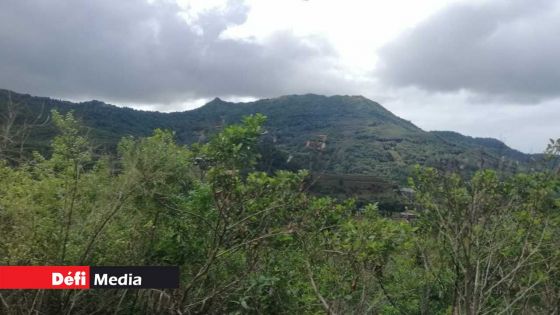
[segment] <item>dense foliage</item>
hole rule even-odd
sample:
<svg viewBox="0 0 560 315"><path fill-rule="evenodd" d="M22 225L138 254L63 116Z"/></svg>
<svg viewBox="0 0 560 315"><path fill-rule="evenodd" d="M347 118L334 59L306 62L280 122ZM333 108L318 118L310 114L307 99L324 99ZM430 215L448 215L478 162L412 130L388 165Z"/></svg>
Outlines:
<svg viewBox="0 0 560 315"><path fill-rule="evenodd" d="M138 138L126 137L119 142L117 155L98 155L88 142L87 133L72 115L54 112L52 116L59 132L52 142L52 154L48 157L35 153L32 159L14 166L4 158L0 170L0 265L178 265L181 269L181 288L176 290L68 290L0 291L0 309L2 313L79 314L91 313L136 314L322 314L551 314L560 312L560 254L559 179L554 172L503 176L491 170L479 171L469 180L431 168L418 168L410 184L416 191L413 207L419 218L410 221L381 217L375 204L357 205L353 200L341 201L306 194L306 172L279 171L271 173L256 171L259 162L258 145L263 133L264 115L245 117L242 124L228 126L204 143L187 147L177 144L173 132L157 129L151 136ZM550 155L559 152L551 146Z"/></svg>

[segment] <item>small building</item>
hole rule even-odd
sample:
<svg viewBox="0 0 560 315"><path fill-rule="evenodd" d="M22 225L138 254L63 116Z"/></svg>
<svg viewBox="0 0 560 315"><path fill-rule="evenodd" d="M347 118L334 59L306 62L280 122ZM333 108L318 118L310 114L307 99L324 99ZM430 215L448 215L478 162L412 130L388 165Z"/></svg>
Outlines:
<svg viewBox="0 0 560 315"><path fill-rule="evenodd" d="M402 219L409 221L409 222L414 220L418 218L418 215L415 213L407 211L403 212L400 212L399 214L399 218Z"/></svg>

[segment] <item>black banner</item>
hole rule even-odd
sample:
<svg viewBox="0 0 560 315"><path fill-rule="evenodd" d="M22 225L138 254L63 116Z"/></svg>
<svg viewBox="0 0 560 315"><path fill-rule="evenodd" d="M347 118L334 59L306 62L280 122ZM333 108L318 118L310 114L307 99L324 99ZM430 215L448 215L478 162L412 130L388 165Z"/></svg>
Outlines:
<svg viewBox="0 0 560 315"><path fill-rule="evenodd" d="M173 288L179 288L179 266L100 266L102 267L91 266L89 280L90 284L90 288Z"/></svg>

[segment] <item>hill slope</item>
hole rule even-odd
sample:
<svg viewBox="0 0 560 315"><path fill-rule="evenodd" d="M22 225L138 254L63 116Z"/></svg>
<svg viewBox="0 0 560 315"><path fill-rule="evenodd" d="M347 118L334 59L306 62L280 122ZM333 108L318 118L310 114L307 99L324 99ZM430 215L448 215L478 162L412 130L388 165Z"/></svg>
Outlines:
<svg viewBox="0 0 560 315"><path fill-rule="evenodd" d="M534 157L509 148L498 140L467 137L453 132L426 132L409 122L398 117L375 102L360 96L348 96L294 95L245 103L231 103L216 99L197 109L183 112L165 113L142 111L110 105L97 101L74 103L0 90L0 111L4 111L9 97L28 120L42 113L45 118L52 108L64 112L71 110L91 129L91 135L97 144L109 150L113 149L120 138L127 135L140 136L148 135L156 128L173 129L181 143L203 141L225 125L238 122L243 116L259 112L268 116L266 128L268 132L264 141L285 152L291 164L323 172L338 174L359 174L372 175L402 183L409 173L409 167L417 163L452 170L467 172L483 167L498 168L507 171L528 167ZM35 129L27 144L34 148L44 148L54 133L53 127L48 124Z"/></svg>

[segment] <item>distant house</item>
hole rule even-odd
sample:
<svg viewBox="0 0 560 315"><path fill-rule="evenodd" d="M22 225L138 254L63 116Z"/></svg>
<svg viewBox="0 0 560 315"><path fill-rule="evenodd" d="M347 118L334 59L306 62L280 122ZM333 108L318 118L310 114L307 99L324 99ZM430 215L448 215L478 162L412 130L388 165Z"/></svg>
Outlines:
<svg viewBox="0 0 560 315"><path fill-rule="evenodd" d="M325 149L326 145L324 142L313 141L308 140L306 143L305 147L308 148L321 151Z"/></svg>
<svg viewBox="0 0 560 315"><path fill-rule="evenodd" d="M399 193L400 193L404 195L408 195L413 196L415 192L414 189L405 187L401 188L399 188Z"/></svg>
<svg viewBox="0 0 560 315"><path fill-rule="evenodd" d="M402 219L409 221L411 221L417 219L418 215L415 213L407 211L399 213L399 218Z"/></svg>
<svg viewBox="0 0 560 315"><path fill-rule="evenodd" d="M326 145L327 135L320 134L322 135L316 135L316 139L307 140L305 146L307 148L309 148L313 150L322 151L326 148Z"/></svg>

